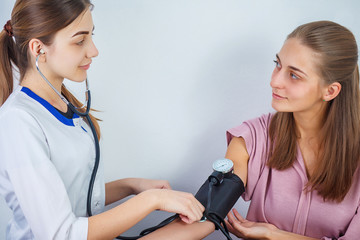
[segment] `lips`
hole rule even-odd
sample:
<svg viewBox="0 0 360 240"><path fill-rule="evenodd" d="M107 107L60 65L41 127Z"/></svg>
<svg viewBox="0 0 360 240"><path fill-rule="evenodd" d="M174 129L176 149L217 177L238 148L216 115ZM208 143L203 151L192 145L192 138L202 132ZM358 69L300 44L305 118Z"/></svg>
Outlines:
<svg viewBox="0 0 360 240"><path fill-rule="evenodd" d="M80 68L84 70L88 70L90 67L91 62L85 65L80 66Z"/></svg>
<svg viewBox="0 0 360 240"><path fill-rule="evenodd" d="M274 99L281 100L286 99L286 97L283 97L277 94L273 93L272 92L272 96Z"/></svg>

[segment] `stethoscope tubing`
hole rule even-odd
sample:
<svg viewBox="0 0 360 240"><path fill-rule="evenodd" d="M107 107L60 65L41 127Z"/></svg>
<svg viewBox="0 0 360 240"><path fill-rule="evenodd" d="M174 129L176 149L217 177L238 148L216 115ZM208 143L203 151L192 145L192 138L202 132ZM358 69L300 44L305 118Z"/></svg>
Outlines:
<svg viewBox="0 0 360 240"><path fill-rule="evenodd" d="M87 99L86 108L85 112L81 112L77 110L77 108L63 96L48 80L41 71L38 65L38 61L40 56L41 56L41 52L36 58L36 68L39 73L41 76L48 84L67 105L73 112L79 116L84 117L87 121L90 127L94 139L95 149L95 161L90 180L88 189L87 200L87 213L89 217L93 215L92 212L91 208L92 194L94 185L100 160L100 147L97 133L94 125L90 117L89 112L91 108L91 94L90 92L87 77L86 80L86 95Z"/></svg>
<svg viewBox="0 0 360 240"><path fill-rule="evenodd" d="M94 125L91 119L89 114L91 103L91 95L90 90L87 90L87 96L88 98L86 110L84 113L78 111L75 106L71 103L69 101L68 107L76 114L80 116L85 117L90 127L91 131L92 132L95 145L95 161L93 169L89 183L87 198L87 213L89 217L93 215L92 212L91 207L92 195L94 184L96 177L100 160L100 147L97 133Z"/></svg>

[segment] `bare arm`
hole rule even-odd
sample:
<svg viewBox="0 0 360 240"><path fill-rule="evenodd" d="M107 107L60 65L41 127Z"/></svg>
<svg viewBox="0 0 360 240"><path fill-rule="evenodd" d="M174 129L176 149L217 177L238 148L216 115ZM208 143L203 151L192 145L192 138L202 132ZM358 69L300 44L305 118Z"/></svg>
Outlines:
<svg viewBox="0 0 360 240"><path fill-rule="evenodd" d="M111 204L128 196L134 194L134 192L128 180L129 179L120 179L122 180L118 180L110 182L105 184L105 205Z"/></svg>
<svg viewBox="0 0 360 240"><path fill-rule="evenodd" d="M240 177L244 184L245 187L247 182L248 167L249 155L246 148L245 140L242 138L233 137L229 144L225 157L233 161L234 165L234 173Z"/></svg>
<svg viewBox="0 0 360 240"><path fill-rule="evenodd" d="M112 239L127 230L138 222L151 212L158 209L170 212L175 212L180 214L182 220L191 223L200 219L204 210L204 208L195 198L192 194L164 189L153 189L142 192L120 205L106 212L88 218L88 239Z"/></svg>
<svg viewBox="0 0 360 240"><path fill-rule="evenodd" d="M199 222L195 222L191 224L187 224L179 220L177 220L172 223L142 238L142 240L170 240L168 239L175 240L196 240L203 239L215 230L215 226L212 222L206 221L201 223Z"/></svg>
<svg viewBox="0 0 360 240"><path fill-rule="evenodd" d="M171 189L171 188L168 182L163 180L155 180L139 178L127 178L123 179L117 180L105 184L105 190L106 196L105 205L113 203L126 197L134 194L138 194L146 190L153 189Z"/></svg>
<svg viewBox="0 0 360 240"><path fill-rule="evenodd" d="M270 237L269 239L284 240L319 240L317 239L300 235L297 234L284 231L277 229L279 230L273 230L275 231L271 232Z"/></svg>

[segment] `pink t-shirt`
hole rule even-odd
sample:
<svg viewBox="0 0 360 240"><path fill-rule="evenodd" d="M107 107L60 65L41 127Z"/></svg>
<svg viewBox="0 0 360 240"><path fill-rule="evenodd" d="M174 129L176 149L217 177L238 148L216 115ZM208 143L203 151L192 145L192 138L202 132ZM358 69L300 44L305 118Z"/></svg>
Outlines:
<svg viewBox="0 0 360 240"><path fill-rule="evenodd" d="M297 158L292 167L282 171L271 169L266 165L267 157L267 147L269 146L268 129L272 114L267 114L255 119L249 120L238 126L227 131L228 144L233 137L240 137L244 138L247 150L250 156L248 164L248 176L246 190L242 197L247 201L251 200L248 212L247 219L253 221L271 223L275 225L280 229L298 234L325 240L331 240L332 238L344 240L356 240L360 239L360 214L358 214L360 202L360 176L359 171L356 171L353 183L345 199L340 203L323 201L322 197L318 195L316 191L308 192L304 191L304 187L308 181L304 162L299 147L297 153Z"/></svg>

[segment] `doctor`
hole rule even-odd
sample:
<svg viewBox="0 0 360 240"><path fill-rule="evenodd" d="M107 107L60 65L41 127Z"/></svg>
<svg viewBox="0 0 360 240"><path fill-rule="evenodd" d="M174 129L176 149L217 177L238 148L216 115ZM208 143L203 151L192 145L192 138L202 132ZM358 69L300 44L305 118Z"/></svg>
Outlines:
<svg viewBox="0 0 360 240"><path fill-rule="evenodd" d="M90 114L87 120L75 113L59 96L56 91L60 93L81 112L85 111L81 104L63 85L64 78L77 82L85 81L93 57L97 56L98 52L92 40L94 28L91 13L92 5L89 0L17 0L14 6L11 18L5 25L0 34L0 174L0 192L13 212L13 216L7 227L7 239L112 239L127 230L151 212L157 209L180 214L181 220L186 223L191 223L200 219L205 208L190 194L171 190L167 181L139 179L123 179L105 184L100 160L99 170L95 179L90 207L94 216L88 217L86 207L88 187L96 156L95 141L88 123L93 122L97 137L100 138L100 130L96 118ZM124 203L104 213L104 206L132 194L138 194ZM13 67L18 68L20 75L20 85L13 90ZM48 84L35 67L37 61L40 70L49 82Z"/></svg>

